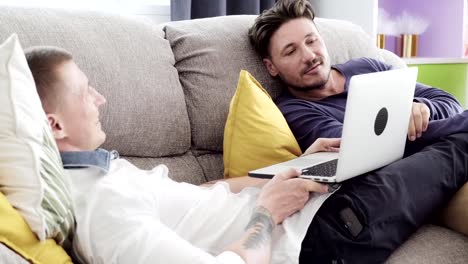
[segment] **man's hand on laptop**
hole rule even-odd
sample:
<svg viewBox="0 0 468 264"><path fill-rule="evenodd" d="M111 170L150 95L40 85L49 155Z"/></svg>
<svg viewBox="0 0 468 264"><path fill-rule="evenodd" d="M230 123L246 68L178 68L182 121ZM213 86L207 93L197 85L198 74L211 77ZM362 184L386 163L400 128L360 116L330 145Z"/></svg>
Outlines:
<svg viewBox="0 0 468 264"><path fill-rule="evenodd" d="M323 184L305 179L297 178L301 174L301 170L290 169L276 175L267 183L263 187L257 201L257 205L266 209L270 212L272 219L275 224L280 224L289 216L302 209L308 200L310 192L327 193L329 187Z"/></svg>
<svg viewBox="0 0 468 264"><path fill-rule="evenodd" d="M340 145L341 141L341 138L318 138L302 155L303 156L318 152L338 152L339 150Z"/></svg>
<svg viewBox="0 0 468 264"><path fill-rule="evenodd" d="M408 128L408 140L413 141L420 137L421 137L422 133L426 131L429 123L430 114L430 110L428 106L423 103L421 103L413 102L412 108L412 112L410 116L410 120Z"/></svg>

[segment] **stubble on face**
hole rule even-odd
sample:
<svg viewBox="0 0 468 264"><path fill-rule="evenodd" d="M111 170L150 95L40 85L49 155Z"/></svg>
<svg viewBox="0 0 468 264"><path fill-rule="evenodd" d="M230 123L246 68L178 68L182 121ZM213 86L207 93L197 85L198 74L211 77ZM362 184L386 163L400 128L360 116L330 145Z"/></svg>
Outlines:
<svg viewBox="0 0 468 264"><path fill-rule="evenodd" d="M300 71L300 76L305 77L309 71L313 70L316 67L326 67L323 72L316 73L323 76L317 76L317 82L311 85L305 86L298 86L291 83L284 77L280 71L278 74L279 76L283 83L284 83L292 90L299 92L307 92L320 90L324 89L329 80L331 72L331 68L330 67L324 58L318 56L311 60L305 62L305 66Z"/></svg>
<svg viewBox="0 0 468 264"><path fill-rule="evenodd" d="M62 86L68 91L62 97L63 105L59 113L61 118L62 128L65 137L60 141L60 145L63 147L62 151L73 151L94 150L102 144L107 137L102 129L99 117L99 106L105 103L105 98L89 85L89 80L77 65L72 61L62 65L59 72Z"/></svg>

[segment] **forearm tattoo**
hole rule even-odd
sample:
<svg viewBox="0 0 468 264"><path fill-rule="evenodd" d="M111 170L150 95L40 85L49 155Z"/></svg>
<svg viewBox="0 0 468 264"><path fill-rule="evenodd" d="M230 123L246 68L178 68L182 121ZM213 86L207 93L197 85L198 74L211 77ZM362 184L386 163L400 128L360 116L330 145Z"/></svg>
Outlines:
<svg viewBox="0 0 468 264"><path fill-rule="evenodd" d="M252 231L244 242L243 245L245 249L256 249L261 247L270 242L273 228L274 228L274 222L270 213L264 206L259 206L254 209L254 212L249 222L246 227L246 230L253 229L253 233Z"/></svg>

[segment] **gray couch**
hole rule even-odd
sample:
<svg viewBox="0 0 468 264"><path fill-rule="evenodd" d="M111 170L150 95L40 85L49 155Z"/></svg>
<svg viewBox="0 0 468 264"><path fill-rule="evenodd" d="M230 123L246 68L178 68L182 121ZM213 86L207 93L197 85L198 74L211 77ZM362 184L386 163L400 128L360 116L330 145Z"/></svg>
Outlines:
<svg viewBox="0 0 468 264"><path fill-rule="evenodd" d="M278 96L280 84L269 76L263 67L261 61L248 43L246 32L254 16L234 16L169 23L163 27L149 22L125 17L84 12L0 7L0 42L14 32L18 34L24 48L34 45L54 45L64 47L73 53L77 62L88 76L92 85L107 98L108 104L102 110L102 124L108 136L105 148L118 150L120 154L142 168L151 168L157 164L164 163L170 168L170 175L173 179L199 184L207 181L221 178L223 174L222 148L223 144L223 131L231 98L234 94L240 69L245 69L254 75L273 97ZM389 263L468 263L468 238L440 226L428 225L423 227L389 258ZM371 41L359 27L342 21L317 19L317 24L327 44L333 63L340 63L352 58L365 56L379 59L402 68L404 63L391 53L376 49ZM6 248L0 248L5 254Z"/></svg>

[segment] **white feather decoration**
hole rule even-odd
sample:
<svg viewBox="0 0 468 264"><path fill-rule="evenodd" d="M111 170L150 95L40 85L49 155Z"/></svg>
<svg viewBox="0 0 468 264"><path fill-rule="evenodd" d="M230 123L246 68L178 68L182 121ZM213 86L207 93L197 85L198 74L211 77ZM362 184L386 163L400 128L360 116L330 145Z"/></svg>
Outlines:
<svg viewBox="0 0 468 264"><path fill-rule="evenodd" d="M411 15L410 13L405 10L400 16L396 18L396 22L397 28L399 34L415 34L419 35L425 32L429 25L428 21L420 17Z"/></svg>

